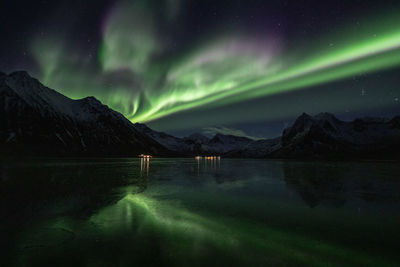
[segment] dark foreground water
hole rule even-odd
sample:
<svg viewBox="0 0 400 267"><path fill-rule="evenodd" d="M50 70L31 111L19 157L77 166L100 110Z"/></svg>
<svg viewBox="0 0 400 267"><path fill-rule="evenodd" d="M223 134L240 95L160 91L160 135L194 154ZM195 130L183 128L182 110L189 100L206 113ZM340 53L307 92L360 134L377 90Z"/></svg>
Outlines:
<svg viewBox="0 0 400 267"><path fill-rule="evenodd" d="M306 162L228 159L213 161L189 159L151 159L148 163L137 159L40 159L42 160L2 161L0 171L0 244L1 266L145 266L162 265L185 266L296 266L300 265L329 266L392 266L400 264L400 162Z"/></svg>

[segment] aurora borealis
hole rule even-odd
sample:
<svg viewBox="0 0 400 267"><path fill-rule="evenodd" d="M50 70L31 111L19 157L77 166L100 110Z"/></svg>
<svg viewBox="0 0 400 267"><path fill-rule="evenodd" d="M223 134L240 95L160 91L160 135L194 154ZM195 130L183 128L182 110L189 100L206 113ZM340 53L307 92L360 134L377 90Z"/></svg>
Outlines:
<svg viewBox="0 0 400 267"><path fill-rule="evenodd" d="M198 265L239 266L276 265L297 266L301 265L314 266L396 266L399 261L396 245L398 241L398 190L399 182L397 178L400 165L389 161L373 162L271 161L221 158L221 164L213 167L204 162L199 165L194 158L179 159L155 158L150 160L149 170L144 173L140 170L141 161L137 158L104 158L98 159L40 159L30 162L25 161L8 168L9 180L15 182L3 184L23 201L17 202L13 194L6 194L6 206L14 207L18 205L21 210L5 218L6 222L15 216L34 213L31 220L24 224L8 223L13 231L5 231L6 240L16 231L19 235L15 242L16 252L7 254L1 251L6 257L15 256L16 265L32 265L51 266L55 262L61 262L65 265L108 266L112 265L123 266L142 265L151 266L185 266L193 261ZM5 242L7 248L13 247L14 242Z"/></svg>
<svg viewBox="0 0 400 267"><path fill-rule="evenodd" d="M2 0L0 4L0 187L0 266L278 266L400 266L399 240L400 198L400 0L23 0Z"/></svg>
<svg viewBox="0 0 400 267"><path fill-rule="evenodd" d="M37 20L35 27L26 27L24 44L15 46L16 57L0 54L0 69L7 71L17 68L27 69L48 86L76 99L92 95L124 115L133 122L145 122L161 130L183 130L217 126L236 126L248 122L260 124L270 121L279 121L277 130L252 131L252 125L240 129L258 135L276 135L286 123L304 111L315 113L329 111L350 118L356 114L369 115L377 110L384 115L392 115L399 105L398 79L394 75L400 66L400 3L381 3L350 1L345 3L297 3L290 1L255 1L251 3L244 1L187 1L171 0L159 1L114 1L101 1L95 8L89 1L82 6L73 3L63 3L56 7L44 1L41 5L42 11L52 15ZM290 99L300 99L301 103L294 106ZM7 33L11 37L17 33ZM71 18L66 14L75 14Z"/></svg>

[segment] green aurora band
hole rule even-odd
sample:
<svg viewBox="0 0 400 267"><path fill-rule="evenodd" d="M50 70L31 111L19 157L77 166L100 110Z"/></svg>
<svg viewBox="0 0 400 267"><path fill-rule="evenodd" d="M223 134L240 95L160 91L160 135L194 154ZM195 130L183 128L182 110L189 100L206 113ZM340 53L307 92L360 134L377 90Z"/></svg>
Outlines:
<svg viewBox="0 0 400 267"><path fill-rule="evenodd" d="M165 94L155 98L148 109L140 113L130 115L132 121L148 121L163 117L176 112L201 106L217 101L221 104L227 104L258 97L281 93L336 80L346 78L359 73L366 73L380 70L400 64L400 32L399 34L387 37L375 42L368 42L352 47L336 53L328 54L319 60L314 58L304 63L294 67L272 75L242 84L233 82L223 81L217 82L212 85L202 88L197 87L184 92L172 89Z"/></svg>
<svg viewBox="0 0 400 267"><path fill-rule="evenodd" d="M99 48L99 56L100 70L92 67L82 58L66 57L62 46L54 42L41 40L33 43L33 52L42 70L42 80L46 85L57 88L70 97L79 98L92 94L106 104L122 113L133 122L147 122L186 110L205 107L216 107L262 97L294 91L348 78L358 74L377 72L400 65L400 31L397 26L400 21L397 15L371 21L356 30L349 26L346 34L334 34L316 38L310 49L304 50L285 48L291 53L284 52L279 38L273 35L254 38L236 33L213 39L185 53L155 60L156 56L168 50L168 46L162 36L158 36L156 26L151 14L144 6L132 6L120 5L111 12L106 21L103 31L103 41ZM108 79L121 71L129 78L122 82L118 79L109 86ZM140 27L131 27L138 24L141 20ZM335 40L334 44L328 40Z"/></svg>

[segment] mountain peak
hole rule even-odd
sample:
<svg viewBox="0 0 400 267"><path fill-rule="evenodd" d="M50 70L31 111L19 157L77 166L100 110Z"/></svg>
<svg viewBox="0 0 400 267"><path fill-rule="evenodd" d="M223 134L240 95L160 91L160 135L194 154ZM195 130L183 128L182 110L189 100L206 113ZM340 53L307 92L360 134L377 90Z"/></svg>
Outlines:
<svg viewBox="0 0 400 267"><path fill-rule="evenodd" d="M217 133L211 140L211 141L224 142L229 142L246 141L250 141L252 140L248 138L243 136L227 135L219 133Z"/></svg>
<svg viewBox="0 0 400 267"><path fill-rule="evenodd" d="M297 118L311 118L312 116L304 112Z"/></svg>
<svg viewBox="0 0 400 267"><path fill-rule="evenodd" d="M202 142L204 143L210 140L208 137L200 133L194 133L190 135L184 138L184 139L189 140Z"/></svg>
<svg viewBox="0 0 400 267"><path fill-rule="evenodd" d="M20 71L15 71L9 74L8 76L13 77L27 77L31 78L31 77L28 72L23 70L18 70Z"/></svg>
<svg viewBox="0 0 400 267"><path fill-rule="evenodd" d="M303 113L295 120L294 125L302 125L309 122L313 121L313 117L307 114L307 113Z"/></svg>
<svg viewBox="0 0 400 267"><path fill-rule="evenodd" d="M103 105L98 99L93 96L87 96L89 97L82 98L81 101L84 101L90 103L99 104Z"/></svg>
<svg viewBox="0 0 400 267"><path fill-rule="evenodd" d="M202 137L206 137L206 136L200 133L193 133L189 135L188 138L193 138Z"/></svg>
<svg viewBox="0 0 400 267"><path fill-rule="evenodd" d="M330 128L335 128L337 124L341 123L341 121L332 114L327 112L323 112L318 114L313 118L325 124L325 126L332 127ZM329 124L330 126L327 125Z"/></svg>
<svg viewBox="0 0 400 267"><path fill-rule="evenodd" d="M313 121L313 117L309 115L306 113L301 113L303 114L299 116L295 121L294 126L297 125L302 125L309 122Z"/></svg>
<svg viewBox="0 0 400 267"><path fill-rule="evenodd" d="M0 110L0 118L6 122L1 124L0 132L5 133L0 136L0 150L9 153L57 154L128 155L133 155L143 153L148 153L160 155L171 153L166 148L149 137L139 133L129 121L119 113L111 109L92 96L77 100L73 100L52 89L45 86L38 80L32 77L25 71L18 71L1 78L0 90L6 89L14 94L0 94L0 103L7 103Z"/></svg>

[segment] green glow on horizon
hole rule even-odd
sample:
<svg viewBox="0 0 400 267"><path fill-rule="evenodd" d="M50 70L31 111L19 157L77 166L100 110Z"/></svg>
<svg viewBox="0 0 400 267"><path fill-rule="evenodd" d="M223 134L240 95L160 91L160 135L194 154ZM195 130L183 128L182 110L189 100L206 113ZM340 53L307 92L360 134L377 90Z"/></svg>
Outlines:
<svg viewBox="0 0 400 267"><path fill-rule="evenodd" d="M308 47L291 44L284 48L280 36L269 35L255 37L236 33L230 33L218 38L211 37L196 47L161 57L168 49L167 37L160 35L156 26L154 15L144 1L132 3L127 1L114 8L105 22L103 29L103 38L98 50L97 62L99 66L95 68L82 57L65 53L63 46L53 40L40 39L33 41L32 50L42 71L41 80L47 85L75 99L92 95L112 108L120 112L133 122L147 122L187 110L206 107L217 107L263 97L306 89L310 87L341 80L360 74L380 71L400 65L400 31L397 26L400 20L396 13L374 20L370 19L359 29L339 34L329 34L318 38ZM120 73L125 75L122 79Z"/></svg>

